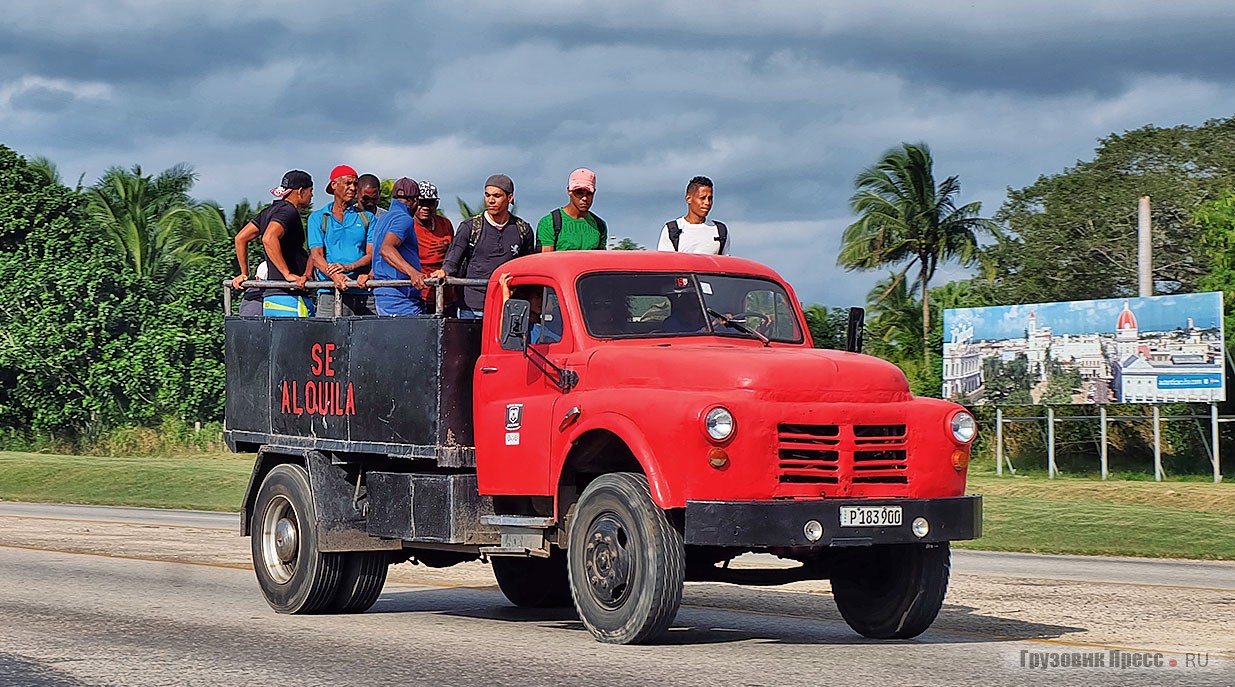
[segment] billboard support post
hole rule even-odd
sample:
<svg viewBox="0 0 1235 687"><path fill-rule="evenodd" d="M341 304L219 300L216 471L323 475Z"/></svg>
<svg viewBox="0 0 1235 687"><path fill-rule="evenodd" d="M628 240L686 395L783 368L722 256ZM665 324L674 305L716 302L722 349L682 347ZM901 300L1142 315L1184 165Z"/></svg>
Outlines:
<svg viewBox="0 0 1235 687"><path fill-rule="evenodd" d="M1211 442L1213 447L1211 456L1213 468L1213 477L1214 483L1219 483L1221 479L1219 444L1219 427L1218 408L1217 403L1210 403L1211 419Z"/></svg>
<svg viewBox="0 0 1235 687"><path fill-rule="evenodd" d="M1002 407L996 407L996 472L997 476L1002 476L1003 446L1003 430Z"/></svg>
<svg viewBox="0 0 1235 687"><path fill-rule="evenodd" d="M1158 404L1153 404L1154 444L1154 461L1155 481L1162 481L1163 477L1163 473L1161 457L1161 435L1160 410Z"/></svg>
<svg viewBox="0 0 1235 687"><path fill-rule="evenodd" d="M1055 423L1054 410L1053 406L1048 406L1047 411L1048 433L1048 478L1053 479L1057 472L1055 449Z"/></svg>
<svg viewBox="0 0 1235 687"><path fill-rule="evenodd" d="M1105 481L1108 477L1108 471L1107 420L1106 407L1104 403L1099 408L1100 421L1101 425L1100 433L1101 445L1100 450L1101 472L1101 478Z"/></svg>

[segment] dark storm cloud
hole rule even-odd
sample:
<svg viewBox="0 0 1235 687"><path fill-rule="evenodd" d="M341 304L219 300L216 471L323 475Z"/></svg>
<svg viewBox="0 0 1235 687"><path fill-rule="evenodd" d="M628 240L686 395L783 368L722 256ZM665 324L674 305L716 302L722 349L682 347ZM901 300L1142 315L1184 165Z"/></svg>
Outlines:
<svg viewBox="0 0 1235 687"><path fill-rule="evenodd" d="M615 234L654 246L661 222L681 214L684 183L695 173L717 180L716 216L734 228L737 251L773 265L794 282L804 300L840 305L858 303L879 275L845 274L833 266L856 173L902 141L929 141L940 175L960 174L965 202L981 198L993 214L1007 186L1019 187L1088 155L1099 137L1152 122L1165 126L1230 115L1231 14L1224 3L1041 3L765 2L508 2L347 4L304 0L290 5L228 0L193 5L142 0L65 4L11 0L0 39L0 143L57 160L66 178L95 177L108 166L138 163L151 172L185 160L198 168L198 192L229 207L242 197L259 198L286 168L302 167L319 177L340 161L389 177L407 174L437 182L445 197L478 201L480 180L494 170L516 177L520 213L532 220L563 201L568 170L584 164L599 172L597 208Z"/></svg>

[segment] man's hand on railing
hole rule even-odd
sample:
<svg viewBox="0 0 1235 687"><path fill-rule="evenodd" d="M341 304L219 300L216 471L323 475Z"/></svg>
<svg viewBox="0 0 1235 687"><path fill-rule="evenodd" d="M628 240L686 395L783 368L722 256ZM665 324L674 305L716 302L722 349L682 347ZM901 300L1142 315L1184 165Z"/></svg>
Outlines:
<svg viewBox="0 0 1235 687"><path fill-rule="evenodd" d="M243 290L243 282L247 281L251 278L246 274L241 274L231 280L231 284L233 289L239 290Z"/></svg>
<svg viewBox="0 0 1235 687"><path fill-rule="evenodd" d="M347 289L347 281L346 274L342 272L336 272L328 275L330 280L334 283L335 287L340 291L343 291Z"/></svg>
<svg viewBox="0 0 1235 687"><path fill-rule="evenodd" d="M422 273L418 272L414 272L409 276L412 286L416 289L421 290L425 288L425 279Z"/></svg>
<svg viewBox="0 0 1235 687"><path fill-rule="evenodd" d="M437 269L430 274L430 278L441 279L445 278L448 276L443 269Z"/></svg>
<svg viewBox="0 0 1235 687"><path fill-rule="evenodd" d="M365 289L369 288L367 284L371 277L370 273L362 273L357 277L356 281L358 286Z"/></svg>
<svg viewBox="0 0 1235 687"><path fill-rule="evenodd" d="M306 270L306 273L301 275L289 275L292 282L296 284L297 288L304 289L309 278L309 274Z"/></svg>

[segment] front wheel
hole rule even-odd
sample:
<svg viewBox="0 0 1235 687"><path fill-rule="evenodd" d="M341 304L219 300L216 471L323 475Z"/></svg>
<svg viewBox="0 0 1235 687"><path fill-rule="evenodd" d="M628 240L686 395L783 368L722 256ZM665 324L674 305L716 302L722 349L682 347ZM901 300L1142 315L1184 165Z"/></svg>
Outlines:
<svg viewBox="0 0 1235 687"><path fill-rule="evenodd" d="M925 631L935 620L946 596L950 571L950 550L948 542L937 544L880 545L852 550L843 567L834 574L832 581L833 594L839 611L846 622L853 630L866 637L878 639L902 639L914 637Z"/></svg>
<svg viewBox="0 0 1235 687"><path fill-rule="evenodd" d="M300 465L284 464L275 467L264 479L256 497L251 524L251 551L256 576L266 601L276 612L295 614L327 611L338 590L343 561L339 554L322 552L318 549L316 526L310 485L307 472Z"/></svg>
<svg viewBox="0 0 1235 687"><path fill-rule="evenodd" d="M685 558L682 536L651 498L647 478L631 473L614 473L599 477L589 484L580 497L570 528L567 554L569 579L575 607L586 627L602 643L631 644L649 641L663 633L674 619L681 602L684 578Z"/></svg>

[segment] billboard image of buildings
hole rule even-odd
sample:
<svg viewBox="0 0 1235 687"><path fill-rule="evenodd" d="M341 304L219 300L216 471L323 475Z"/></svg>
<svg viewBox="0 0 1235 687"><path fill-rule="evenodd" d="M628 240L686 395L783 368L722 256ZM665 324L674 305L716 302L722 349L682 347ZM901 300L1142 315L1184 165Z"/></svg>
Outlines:
<svg viewBox="0 0 1235 687"><path fill-rule="evenodd" d="M943 396L965 403L999 405L1212 402L1225 400L1225 370L1221 292L944 310Z"/></svg>

